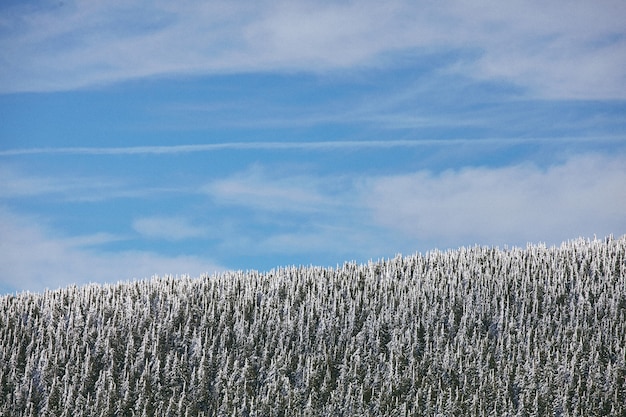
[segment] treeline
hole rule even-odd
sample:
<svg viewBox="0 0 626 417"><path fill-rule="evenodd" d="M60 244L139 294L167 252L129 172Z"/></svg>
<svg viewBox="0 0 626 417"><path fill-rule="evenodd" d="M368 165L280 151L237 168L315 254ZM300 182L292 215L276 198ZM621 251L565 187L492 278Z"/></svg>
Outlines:
<svg viewBox="0 0 626 417"><path fill-rule="evenodd" d="M233 272L195 279L170 277L112 285L96 285L0 297L0 416L277 416L550 415L626 415L626 237L571 241L558 247L533 246L503 250L479 246L360 264L349 263L335 269L307 267L278 269L267 273Z"/></svg>

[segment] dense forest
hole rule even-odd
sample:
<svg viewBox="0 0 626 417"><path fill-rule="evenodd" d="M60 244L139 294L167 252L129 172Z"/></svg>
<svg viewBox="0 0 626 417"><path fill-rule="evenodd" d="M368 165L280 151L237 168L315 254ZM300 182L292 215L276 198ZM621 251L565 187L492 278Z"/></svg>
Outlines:
<svg viewBox="0 0 626 417"><path fill-rule="evenodd" d="M556 248L539 245L504 250L477 246L360 264L350 263L335 268L291 267L264 272L231 272L197 278L161 278L125 283L66 288L37 294L28 293L0 296L0 416L375 416L456 415L531 416L626 415L626 237L570 241Z"/></svg>

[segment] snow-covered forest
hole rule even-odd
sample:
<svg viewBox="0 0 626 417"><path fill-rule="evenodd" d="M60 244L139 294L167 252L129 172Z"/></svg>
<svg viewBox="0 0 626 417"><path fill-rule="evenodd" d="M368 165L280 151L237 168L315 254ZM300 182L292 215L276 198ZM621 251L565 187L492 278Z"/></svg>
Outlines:
<svg viewBox="0 0 626 417"><path fill-rule="evenodd" d="M532 246L502 250L480 246L361 264L349 263L335 269L292 267L266 272L232 272L197 278L163 278L111 285L96 285L0 297L0 416L403 416L422 415L626 415L626 238L570 241L558 247Z"/></svg>

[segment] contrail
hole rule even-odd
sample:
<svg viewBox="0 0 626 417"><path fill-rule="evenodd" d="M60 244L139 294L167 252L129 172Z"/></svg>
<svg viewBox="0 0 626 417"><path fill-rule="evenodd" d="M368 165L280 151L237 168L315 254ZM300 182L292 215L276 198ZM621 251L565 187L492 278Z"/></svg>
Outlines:
<svg viewBox="0 0 626 417"><path fill-rule="evenodd" d="M309 141L297 142L293 141L279 142L230 142L206 144L199 144L152 146L107 147L63 147L57 148L47 147L0 150L0 156L41 155L145 155L152 154L156 155L210 152L225 150L313 150L326 151L338 149L396 148L471 145L515 145L527 143L587 142L626 141L624 137L608 136L610 137L570 137L524 138L434 139L410 140L381 140L359 141Z"/></svg>

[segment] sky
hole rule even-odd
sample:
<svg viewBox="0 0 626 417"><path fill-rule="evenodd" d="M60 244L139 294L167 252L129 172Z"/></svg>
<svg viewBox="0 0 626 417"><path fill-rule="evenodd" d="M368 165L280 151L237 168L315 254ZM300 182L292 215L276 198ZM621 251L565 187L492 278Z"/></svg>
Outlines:
<svg viewBox="0 0 626 417"><path fill-rule="evenodd" d="M569 1L254 1L8 0L0 3L0 294L61 288L72 284L109 283L167 275L198 276L228 270L266 270L291 265L335 266L467 246L525 247L528 243L554 245L570 239L625 235L626 222L626 1Z"/></svg>

